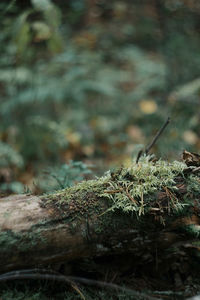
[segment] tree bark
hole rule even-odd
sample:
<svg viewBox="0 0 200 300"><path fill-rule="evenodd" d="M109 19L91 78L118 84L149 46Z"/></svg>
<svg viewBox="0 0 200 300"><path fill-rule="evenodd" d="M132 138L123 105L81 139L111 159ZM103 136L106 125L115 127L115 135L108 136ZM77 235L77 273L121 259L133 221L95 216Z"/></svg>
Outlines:
<svg viewBox="0 0 200 300"><path fill-rule="evenodd" d="M86 257L108 255L112 253L121 253L127 250L133 250L136 246L134 240L138 240L138 229L126 226L128 220L127 216L121 216L118 213L115 218L111 219L110 216L102 217L98 217L99 212L105 211L106 207L105 203L96 211L91 211L90 216L86 215L81 216L77 214L81 211L74 213L79 216L61 216L56 209L43 207L45 201L39 197L26 195L14 195L16 196L5 197L0 199L0 271L3 272L10 270L36 266L42 266L59 262L66 262Z"/></svg>
<svg viewBox="0 0 200 300"><path fill-rule="evenodd" d="M17 195L6 197L0 199L0 272L4 272L23 268L42 267L58 263L69 262L86 258L118 255L122 255L121 268L127 269L129 267L142 270L148 275L159 276L173 271L179 281L183 273L186 278L191 274L197 274L199 269L194 266L194 261L199 259L200 208L199 201L200 192L197 192L197 186L194 186L195 194L192 190L192 184L198 185L199 179L199 167L190 167L185 169L182 175L175 177L177 190L174 194L166 187L156 192L149 208L145 214L126 213L119 209L108 211L112 203L103 195L118 192L114 190L108 190L107 183L99 179L81 183L73 188L57 192L51 195L39 197L28 195ZM169 207L168 202L176 200L186 205L180 214ZM195 174L195 181L187 180L191 174ZM113 181L116 181L116 174L111 176ZM130 202L134 200L129 194ZM99 189L103 190L104 194L100 193Z"/></svg>

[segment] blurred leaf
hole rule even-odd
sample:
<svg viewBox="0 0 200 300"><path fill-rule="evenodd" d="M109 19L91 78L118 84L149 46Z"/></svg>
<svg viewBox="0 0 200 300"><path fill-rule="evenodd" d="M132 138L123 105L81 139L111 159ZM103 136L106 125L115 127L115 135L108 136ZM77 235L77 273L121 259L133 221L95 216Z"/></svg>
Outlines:
<svg viewBox="0 0 200 300"><path fill-rule="evenodd" d="M49 0L31 0L32 3L34 7L35 8L42 11L44 10L48 10L52 8L53 5L51 1Z"/></svg>
<svg viewBox="0 0 200 300"><path fill-rule="evenodd" d="M60 11L57 6L52 3L52 1L48 0L31 0L32 3L35 9L40 11L43 12L44 16L44 17L48 25L55 29L57 29L60 24L61 16L61 15Z"/></svg>
<svg viewBox="0 0 200 300"><path fill-rule="evenodd" d="M45 170L46 178L43 178L43 182L40 183L40 185L44 184L45 188L44 187L42 188L49 192L53 190L63 189L71 186L80 181L84 179L84 176L92 173L93 172L89 169L92 165L88 165L80 161L73 161L71 160L68 164L64 164L61 166L56 168L52 168L46 171ZM49 184L46 183L49 182Z"/></svg>
<svg viewBox="0 0 200 300"><path fill-rule="evenodd" d="M197 143L199 139L197 135L197 134L190 130L186 130L183 134L184 141L189 144L192 145L196 144Z"/></svg>
<svg viewBox="0 0 200 300"><path fill-rule="evenodd" d="M39 42L37 41L48 40L51 36L51 31L48 25L43 22L41 22L37 21L32 24L32 27L35 32L34 41Z"/></svg>
<svg viewBox="0 0 200 300"><path fill-rule="evenodd" d="M31 36L30 25L27 19L31 12L31 10L28 11L20 15L16 21L15 24L13 35L13 40L15 40L17 48L17 53L20 55L24 54L24 52L26 49L32 37Z"/></svg>
<svg viewBox="0 0 200 300"><path fill-rule="evenodd" d="M5 143L1 142L0 143L0 167L15 166L19 167L20 169L23 165L23 160L22 156L9 145Z"/></svg>
<svg viewBox="0 0 200 300"><path fill-rule="evenodd" d="M190 101L195 99L199 100L200 94L200 78L196 78L196 79L181 86L176 88L176 90L172 92L169 96L169 99L170 101L183 100L185 99L190 102Z"/></svg>
<svg viewBox="0 0 200 300"><path fill-rule="evenodd" d="M153 100L141 100L139 103L140 110L145 114L151 114L156 112L158 108L156 102Z"/></svg>
<svg viewBox="0 0 200 300"><path fill-rule="evenodd" d="M62 39L58 32L56 30L52 35L50 39L48 41L48 47L51 53L56 54L54 53L59 53L62 49L63 44Z"/></svg>
<svg viewBox="0 0 200 300"><path fill-rule="evenodd" d="M24 186L23 184L19 182L14 181L10 183L6 183L0 184L0 190L4 192L5 190L5 192L14 193L20 194L24 192Z"/></svg>

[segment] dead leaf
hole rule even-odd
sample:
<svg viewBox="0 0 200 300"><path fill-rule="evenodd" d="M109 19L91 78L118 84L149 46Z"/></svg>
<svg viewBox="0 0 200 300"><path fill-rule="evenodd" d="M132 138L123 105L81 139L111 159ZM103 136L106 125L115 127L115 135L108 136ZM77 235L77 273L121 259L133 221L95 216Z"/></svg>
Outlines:
<svg viewBox="0 0 200 300"><path fill-rule="evenodd" d="M200 165L200 155L196 153L185 151L187 150L184 150L182 155L182 159L183 159L187 166L195 166L199 167Z"/></svg>

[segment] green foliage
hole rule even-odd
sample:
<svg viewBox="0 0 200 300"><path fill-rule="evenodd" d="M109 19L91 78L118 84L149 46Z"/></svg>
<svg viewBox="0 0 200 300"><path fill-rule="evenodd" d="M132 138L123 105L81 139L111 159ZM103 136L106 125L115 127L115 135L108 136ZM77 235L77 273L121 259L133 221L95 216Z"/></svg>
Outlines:
<svg viewBox="0 0 200 300"><path fill-rule="evenodd" d="M61 16L58 8L54 6L51 2L47 1L33 1L33 8L27 10L19 14L16 18L14 22L7 18L4 27L4 31L1 35L3 55L0 64L4 66L0 75L0 80L5 88L5 93L0 104L2 122L0 128L0 134L6 131L9 138L11 130L13 132L12 140L7 142L10 146L18 149L17 158L22 154L23 160L38 159L44 160L48 152L51 158L58 161L57 154L59 149L66 147L67 143L64 130L57 120L53 120L49 114L53 107L49 109L44 107L40 109L36 102L38 89L37 86L40 80L30 66L36 57L38 43L46 43L45 49L56 54L61 47L60 33L57 31L60 24ZM37 22L32 16L38 15ZM14 66L13 64L15 60L20 61ZM4 44L9 37L9 41L5 47ZM45 27L49 34L45 36ZM34 83L34 78L39 79ZM21 164L16 166L20 168Z"/></svg>
<svg viewBox="0 0 200 300"><path fill-rule="evenodd" d="M0 36L1 45L0 70L0 119L0 138L2 142L15 150L17 155L22 157L24 168L32 167L35 174L47 165L63 164L66 151L69 159L80 160L84 158L109 157L110 162L114 156L114 165L119 163L120 155L129 156L136 150L138 142L147 144L166 118L166 114L171 115L173 121L154 150L159 155L177 158L181 149L186 148L194 151L198 143L198 129L199 117L196 109L199 93L199 36L197 30L198 17L184 5L175 8L175 15L172 15L172 8L164 1L162 5L161 18L165 26L160 29L158 19L150 13L146 4L110 1L111 3L95 3L98 13L94 24L87 23L87 2L79 0L71 1L67 4L55 4L49 0L32 0L31 5L27 5L20 9L17 2L1 3L3 14L0 20L2 30ZM70 136L78 136L78 143ZM22 165L15 166L22 172ZM134 18L134 12L138 17Z"/></svg>
<svg viewBox="0 0 200 300"><path fill-rule="evenodd" d="M28 282L23 281L23 287L20 286L20 284L16 284L14 289L10 290L8 286L2 289L1 295L4 300L47 300L51 299L64 300L73 300L77 299L78 300L82 299L93 300L103 299L108 300L106 299L117 300L128 300L143 299L143 296L139 297L139 292L137 296L133 296L126 292L106 289L102 289L80 286L76 289L70 289L70 290L59 283L60 288L61 292L56 290L55 284L46 283L45 285L41 282L38 283L38 289L36 290L37 286L33 287L29 286Z"/></svg>
<svg viewBox="0 0 200 300"><path fill-rule="evenodd" d="M23 165L23 157L9 145L6 143L0 142L0 167L6 167L13 166L21 168Z"/></svg>
<svg viewBox="0 0 200 300"><path fill-rule="evenodd" d="M1 191L6 193L6 192L19 194L23 193L25 189L24 185L20 182L16 181L13 181L9 183L4 183L0 184L0 189Z"/></svg>
<svg viewBox="0 0 200 300"><path fill-rule="evenodd" d="M148 213L152 208L157 210L164 215L165 213L175 215L179 214L187 206L191 206L187 199L180 200L176 194L177 189L175 179L178 176L183 176L183 171L186 166L185 164L177 161L171 163L161 160L155 162L149 161L150 157L146 156L141 159L141 163L137 165L134 161L128 168L124 167L114 172L107 171L105 175L95 180L84 181L76 185L69 188L63 189L52 194L43 196L47 204L60 208L63 214L68 213L68 206L72 201L74 209L77 205L81 206L80 211L85 213L85 208L89 202L87 195L88 191L94 194L94 198L99 200L90 203L93 207L92 214L96 206L101 209L100 199L107 199L108 209L97 213L101 216L110 211L120 211L126 213L136 213L137 217ZM158 200L158 191L164 191L168 200L163 202Z"/></svg>
<svg viewBox="0 0 200 300"><path fill-rule="evenodd" d="M30 49L31 42L35 42L37 43L42 42L46 42L46 46L49 51L53 53L59 52L62 48L62 42L61 37L58 30L60 23L61 17L59 9L49 0L43 0L39 1L33 0L32 1L33 8L27 10L21 14L16 19L13 29L12 33L14 44L15 42L17 56L29 59L32 57L29 55L34 55L34 52L27 53ZM40 20L30 21L33 14L40 14L41 18Z"/></svg>
<svg viewBox="0 0 200 300"><path fill-rule="evenodd" d="M19 168L19 169L23 167L24 163L23 157L14 149L8 144L6 143L0 142L0 169L2 170L1 175L2 177L4 174L8 174L10 173L10 169L15 168ZM8 191L16 193L22 193L24 189L24 188L23 184L17 181L13 180L10 179L11 182L6 182L0 183L0 189L3 193L4 192Z"/></svg>
<svg viewBox="0 0 200 300"><path fill-rule="evenodd" d="M48 298L41 291L37 292L31 291L27 286L26 291L21 291L16 289L14 290L9 289L11 290L5 288L3 292L1 294L3 298L3 299L8 300L41 300L47 300Z"/></svg>
<svg viewBox="0 0 200 300"><path fill-rule="evenodd" d="M45 160L46 152L52 158L56 161L57 155L58 155L57 151L66 147L67 145L67 141L65 136L65 132L61 124L58 123L45 117L37 116L30 116L26 122L26 130L24 134L21 138L21 144L23 156L28 159L29 158L36 158Z"/></svg>
<svg viewBox="0 0 200 300"><path fill-rule="evenodd" d="M71 161L67 164L63 164L62 166L53 168L45 172L45 176L48 178L42 180L42 187L40 183L38 183L41 189L45 191L50 192L60 189L63 189L68 188L72 186L76 183L83 180L85 176L90 174L93 172L88 168L92 166L87 165L80 161Z"/></svg>

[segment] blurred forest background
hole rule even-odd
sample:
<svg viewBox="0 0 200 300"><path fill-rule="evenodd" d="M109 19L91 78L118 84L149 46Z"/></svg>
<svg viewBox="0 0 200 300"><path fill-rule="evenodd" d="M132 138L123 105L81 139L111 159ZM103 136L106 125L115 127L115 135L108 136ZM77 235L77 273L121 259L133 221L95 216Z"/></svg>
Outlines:
<svg viewBox="0 0 200 300"><path fill-rule="evenodd" d="M172 121L152 151L159 157L170 160L179 159L183 149L198 152L200 145L200 19L200 2L196 0L70 0L31 0L0 1L0 54L0 194L25 192L40 193L51 191L60 187L66 187L81 179L90 177L91 169L95 175L99 175L109 168L128 163L144 145L148 144L169 115Z"/></svg>

